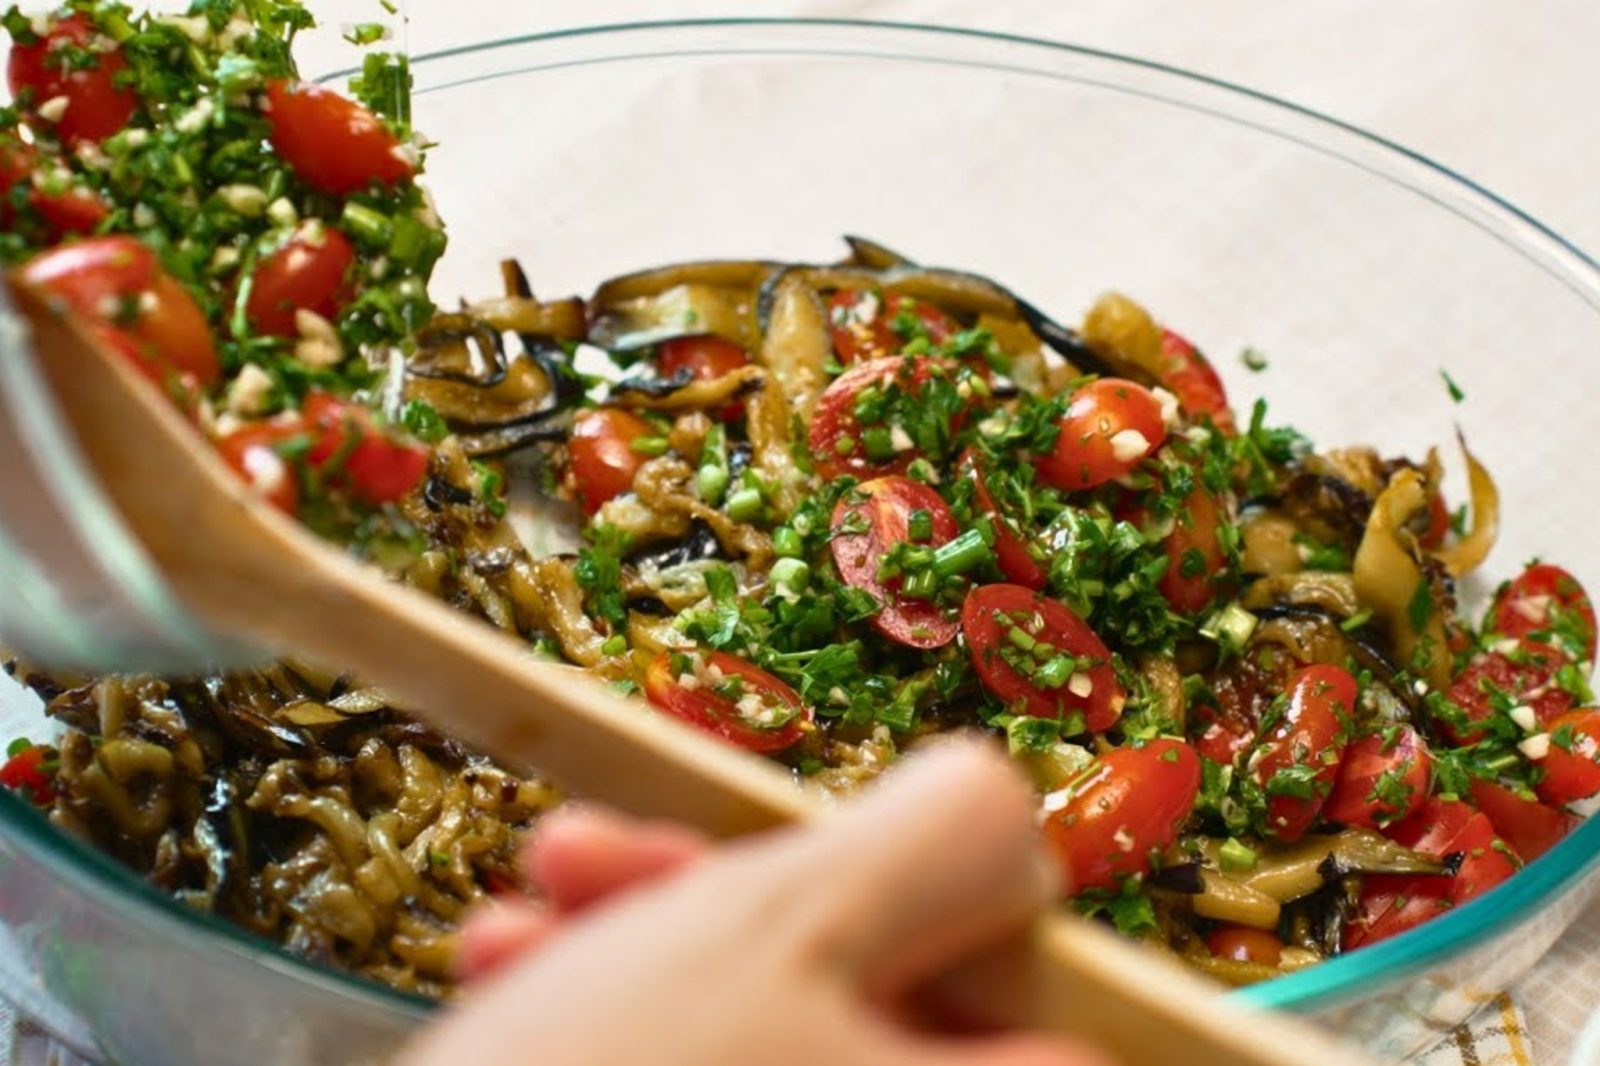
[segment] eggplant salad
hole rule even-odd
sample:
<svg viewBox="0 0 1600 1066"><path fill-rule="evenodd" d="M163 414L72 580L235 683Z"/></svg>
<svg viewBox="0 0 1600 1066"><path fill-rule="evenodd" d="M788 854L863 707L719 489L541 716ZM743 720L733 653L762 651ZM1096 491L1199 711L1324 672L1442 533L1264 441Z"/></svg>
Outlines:
<svg viewBox="0 0 1600 1066"><path fill-rule="evenodd" d="M1065 906L1096 916L1232 985L1264 980L1397 935L1491 889L1558 842L1600 787L1600 714L1589 688L1597 631L1591 600L1570 573L1537 560L1500 588L1477 625L1459 611L1455 584L1487 560L1500 522L1495 482L1462 443L1470 498L1451 510L1437 452L1409 460L1362 445L1321 450L1255 405L1235 413L1217 371L1196 346L1125 295L1102 295L1072 327L985 276L924 266L871 240L850 237L841 262L707 261L662 266L608 280L589 298L541 299L516 262L502 263L502 293L439 311L426 288L446 235L420 182L428 143L411 128L405 60L372 51L349 96L298 79L290 44L311 17L298 3L198 0L187 16L151 15L99 0L75 0L49 16L5 12L14 103L0 110L0 258L14 275L51 293L165 391L262 498L401 581L637 698L639 714L665 714L790 769L797 787L847 796L939 732L982 731L1002 743L1038 788L1040 833L1062 866ZM296 659L217 677L78 677L13 658L7 669L44 699L59 734L11 744L0 784L184 901L309 957L430 997L450 994L455 923L487 895L515 891L518 836L563 798L549 782L517 775L421 724L360 678ZM358 44L381 40L381 27L352 27Z"/></svg>

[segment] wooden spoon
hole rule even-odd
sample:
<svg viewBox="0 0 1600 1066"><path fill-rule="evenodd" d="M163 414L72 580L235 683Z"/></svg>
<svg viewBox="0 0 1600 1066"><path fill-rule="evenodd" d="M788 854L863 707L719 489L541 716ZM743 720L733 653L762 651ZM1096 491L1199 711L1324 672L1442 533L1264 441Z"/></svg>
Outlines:
<svg viewBox="0 0 1600 1066"><path fill-rule="evenodd" d="M95 341L38 292L14 283L15 302L32 327L35 352L99 482L183 603L218 633L350 668L441 728L513 767L535 767L585 796L648 815L679 820L722 837L818 817L824 810L783 771L620 697L584 673L538 659L505 635L422 594L385 580L259 501L161 394ZM1311 1026L1282 1015L1248 1012L1168 955L1137 946L1086 920L1058 913L1041 918L1021 961L955 973L941 986L958 989L974 1013L994 1022L1064 1032L1100 1044L1130 1063L1183 1063L1189 1066L1352 1066L1367 1060Z"/></svg>

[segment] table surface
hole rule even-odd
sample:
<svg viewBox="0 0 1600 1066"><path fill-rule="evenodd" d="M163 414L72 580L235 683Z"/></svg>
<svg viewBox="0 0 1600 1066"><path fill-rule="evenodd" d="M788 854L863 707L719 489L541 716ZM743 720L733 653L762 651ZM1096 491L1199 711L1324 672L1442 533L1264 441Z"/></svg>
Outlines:
<svg viewBox="0 0 1600 1066"><path fill-rule="evenodd" d="M1600 39L1600 5L1591 0L1528 0L1514 5L1491 0L1351 0L1319 5L1269 3L1264 0L1149 0L1137 5L1111 0L679 0L669 4L650 0L418 0L410 5L409 47L419 52L517 33L589 24L717 15L854 17L972 27L1049 38L1150 58L1272 93L1386 136L1459 171L1526 210L1582 248L1600 251L1600 125L1591 116L1600 92L1600 64L1593 60L1593 42ZM1563 1063L1578 1025L1600 998L1600 908L1592 911L1518 992L1539 1064ZM376 2L311 0L326 22L370 18ZM308 71L338 65L341 57L327 41L310 40L302 58ZM6 1044L4 1008L0 1004L0 1048Z"/></svg>

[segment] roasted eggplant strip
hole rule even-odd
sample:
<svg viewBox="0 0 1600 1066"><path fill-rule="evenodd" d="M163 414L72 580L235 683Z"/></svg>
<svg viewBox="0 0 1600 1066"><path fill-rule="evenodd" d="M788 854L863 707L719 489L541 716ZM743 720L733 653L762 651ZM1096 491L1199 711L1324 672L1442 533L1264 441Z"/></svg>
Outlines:
<svg viewBox="0 0 1600 1066"><path fill-rule="evenodd" d="M590 300L591 307L602 312L624 301L658 296L676 287L690 284L732 290L754 291L770 273L782 264L770 261L746 260L710 260L675 264L615 277L602 284Z"/></svg>
<svg viewBox="0 0 1600 1066"><path fill-rule="evenodd" d="M1276 929L1281 915L1281 904L1279 900L1249 883L1240 881L1208 867L1201 869L1202 891L1192 896L1190 902L1195 914L1201 917L1266 930Z"/></svg>
<svg viewBox="0 0 1600 1066"><path fill-rule="evenodd" d="M1398 471L1373 506L1356 554L1352 573L1357 593L1389 633L1399 664L1414 667L1437 689L1449 682L1451 664L1445 638L1443 605L1449 602L1419 565L1415 539L1405 526L1409 517L1427 503L1422 475L1412 468Z"/></svg>
<svg viewBox="0 0 1600 1066"><path fill-rule="evenodd" d="M894 269L911 267L915 265L909 258L870 239L852 235L845 235L843 239L851 251L845 265L857 266L872 270L884 271Z"/></svg>
<svg viewBox="0 0 1600 1066"><path fill-rule="evenodd" d="M1353 873L1433 875L1452 873L1451 865L1395 843L1368 829L1346 829L1334 835L1310 835L1295 845L1261 854L1254 869L1232 876L1237 883L1279 903L1288 903L1317 892L1327 883ZM1205 840L1199 849L1207 863L1222 869L1221 841Z"/></svg>
<svg viewBox="0 0 1600 1066"><path fill-rule="evenodd" d="M1457 435L1468 470L1471 502L1472 529L1458 541L1432 551L1432 556L1444 565L1451 576L1459 578L1475 570L1488 556L1498 537L1499 513L1499 493L1494 481L1486 468L1467 447L1464 438Z"/></svg>
<svg viewBox="0 0 1600 1066"><path fill-rule="evenodd" d="M760 387L767 374L762 368L753 365L738 368L717 378L696 380L686 374L667 378L644 377L625 379L615 384L610 391L609 399L614 405L638 409L671 412L722 407L747 392Z"/></svg>
<svg viewBox="0 0 1600 1066"><path fill-rule="evenodd" d="M778 275L765 325L763 340L756 354L757 360L779 387L795 413L803 420L807 419L828 382L827 366L833 355L831 334L826 311L815 290L792 272Z"/></svg>

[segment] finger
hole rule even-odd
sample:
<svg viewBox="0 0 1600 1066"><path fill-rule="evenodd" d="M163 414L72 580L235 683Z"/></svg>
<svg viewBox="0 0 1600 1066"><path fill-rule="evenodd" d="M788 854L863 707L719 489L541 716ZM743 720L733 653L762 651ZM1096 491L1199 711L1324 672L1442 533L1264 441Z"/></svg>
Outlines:
<svg viewBox="0 0 1600 1066"><path fill-rule="evenodd" d="M522 862L526 877L560 914L577 912L619 892L649 883L698 860L711 848L706 838L690 830L670 823L641 821L596 808L577 808L548 815L535 830Z"/></svg>
<svg viewBox="0 0 1600 1066"><path fill-rule="evenodd" d="M991 745L957 740L916 755L849 811L808 833L809 860L819 889L810 896L811 918L824 950L836 951L847 967L865 978L869 991L893 995L948 967L951 963L1021 928L1054 894L1054 877L1038 846L1031 792L1006 758Z"/></svg>
<svg viewBox="0 0 1600 1066"><path fill-rule="evenodd" d="M493 973L542 944L557 929L557 919L542 905L525 901L504 903L496 902L481 906L470 912L460 928L455 968L463 980L478 980Z"/></svg>
<svg viewBox="0 0 1600 1066"><path fill-rule="evenodd" d="M945 1041L908 1037L889 1058L882 1060L885 1066L1112 1066L1112 1061L1099 1051L1079 1044L1047 1037L1019 1035L959 1041Z"/></svg>

